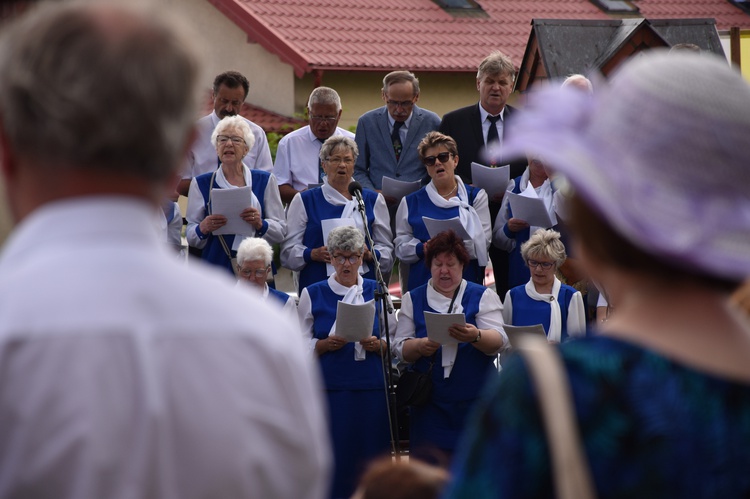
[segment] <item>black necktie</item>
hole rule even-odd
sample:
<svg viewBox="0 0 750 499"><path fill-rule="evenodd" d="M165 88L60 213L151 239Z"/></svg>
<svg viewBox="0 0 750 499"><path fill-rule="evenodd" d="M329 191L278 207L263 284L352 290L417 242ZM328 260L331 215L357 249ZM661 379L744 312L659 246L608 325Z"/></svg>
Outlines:
<svg viewBox="0 0 750 499"><path fill-rule="evenodd" d="M488 115L487 119L491 122L489 128L487 135L486 145L488 145L492 142L499 142L499 137L496 125L497 121L502 117L500 115L494 116Z"/></svg>
<svg viewBox="0 0 750 499"><path fill-rule="evenodd" d="M322 167L322 162L320 158L320 155L318 154L319 179L319 183L322 184L325 173ZM316 138L316 140L320 142L321 146L325 141L326 140L320 138ZM319 151L320 153L320 148Z"/></svg>
<svg viewBox="0 0 750 499"><path fill-rule="evenodd" d="M393 128L393 133L392 131L391 138L395 154L397 161L399 160L402 150L403 146L401 140L399 130L404 125L404 121L395 121Z"/></svg>

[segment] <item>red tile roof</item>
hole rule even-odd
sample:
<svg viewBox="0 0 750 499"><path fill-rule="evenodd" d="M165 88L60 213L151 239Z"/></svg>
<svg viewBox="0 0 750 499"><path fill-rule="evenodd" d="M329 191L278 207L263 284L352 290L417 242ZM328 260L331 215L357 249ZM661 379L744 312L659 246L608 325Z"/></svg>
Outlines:
<svg viewBox="0 0 750 499"><path fill-rule="evenodd" d="M745 29L750 28L750 16L737 7L733 5L727 0L640 0L634 3L639 7L641 16L652 19L681 18L715 18L717 30L727 30L732 27L737 27Z"/></svg>
<svg viewBox="0 0 750 499"><path fill-rule="evenodd" d="M294 117L288 117L246 102L243 104L239 114L260 126L267 133L278 133L285 134L303 126L307 125L307 121ZM202 105L202 115L210 113L213 109L213 101L211 97L211 92L208 92L206 98Z"/></svg>
<svg viewBox="0 0 750 499"><path fill-rule="evenodd" d="M278 133L285 134L303 126L307 125L307 121L292 117L288 117L254 105L245 102L240 112L241 115L258 125L267 133Z"/></svg>
<svg viewBox="0 0 750 499"><path fill-rule="evenodd" d="M529 35L531 18L566 19L610 19L607 15L588 0L478 0L488 17L454 17L429 0L261 0L208 0L247 33L248 37L293 66L298 77L313 70L366 70L380 71L404 68L416 71L474 72L478 62L492 50L499 49L511 56L516 64L520 64ZM718 30L734 26L750 27L750 17L726 0L636 0L641 15L648 18L716 18Z"/></svg>

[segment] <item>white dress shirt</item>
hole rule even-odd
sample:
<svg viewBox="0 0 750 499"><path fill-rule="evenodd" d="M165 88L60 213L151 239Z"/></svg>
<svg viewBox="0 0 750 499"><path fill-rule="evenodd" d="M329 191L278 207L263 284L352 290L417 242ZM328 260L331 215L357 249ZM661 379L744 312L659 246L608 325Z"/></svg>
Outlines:
<svg viewBox="0 0 750 499"><path fill-rule="evenodd" d="M319 155L322 144L312 132L309 126L305 126L286 135L279 141L273 171L279 185L287 184L297 191L306 190L310 184L319 184ZM354 139L354 134L338 126L332 136L345 136Z"/></svg>
<svg viewBox="0 0 750 499"><path fill-rule="evenodd" d="M318 370L309 357L297 323L252 294L235 289L231 278L197 263L187 268L170 256L154 226L155 206L127 197L91 197L51 203L28 216L9 238L0 260L0 497L143 499L244 498L326 498L331 459Z"/></svg>
<svg viewBox="0 0 750 499"><path fill-rule="evenodd" d="M201 174L216 170L218 166L218 160L216 148L210 141L211 136L220 119L213 110L209 115L202 117L196 124L196 138L188 153L188 159L182 175L183 180L193 178ZM257 169L272 172L273 165L267 138L265 132L261 127L249 120L245 119L249 126L255 138L255 143L243 159L243 163L252 169Z"/></svg>

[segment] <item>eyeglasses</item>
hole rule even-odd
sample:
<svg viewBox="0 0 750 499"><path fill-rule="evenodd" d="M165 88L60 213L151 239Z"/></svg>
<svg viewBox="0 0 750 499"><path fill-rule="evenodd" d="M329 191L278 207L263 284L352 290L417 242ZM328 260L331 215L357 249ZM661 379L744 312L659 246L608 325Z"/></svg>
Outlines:
<svg viewBox="0 0 750 499"><path fill-rule="evenodd" d="M554 266L554 262L540 262L533 260L528 260L528 263L529 267L536 268L540 266L545 270L549 270L550 269Z"/></svg>
<svg viewBox="0 0 750 499"><path fill-rule="evenodd" d="M330 158L330 157L325 160L331 165L334 166L338 166L343 163L344 165L349 166L354 164L354 159L352 158L342 158L336 157Z"/></svg>
<svg viewBox="0 0 750 499"><path fill-rule="evenodd" d="M440 161L441 165L445 163L449 160L453 153L447 152L442 152L435 156L430 156L423 158L423 163L427 166L434 166L436 163L436 159Z"/></svg>
<svg viewBox="0 0 750 499"><path fill-rule="evenodd" d="M413 106L414 102L410 100L405 101L401 101L387 100L387 105L396 108L400 107L405 109Z"/></svg>
<svg viewBox="0 0 750 499"><path fill-rule="evenodd" d="M324 122L333 123L337 121L338 117L336 116L324 116L312 115L308 117L313 121Z"/></svg>
<svg viewBox="0 0 750 499"><path fill-rule="evenodd" d="M244 138L242 137L237 136L217 135L217 142L221 144L225 144L226 142L230 140L235 144L244 144L245 142Z"/></svg>
<svg viewBox="0 0 750 499"><path fill-rule="evenodd" d="M249 277L253 276L257 278L265 277L267 274L270 266L262 269L252 270L240 269L240 274L244 277Z"/></svg>
<svg viewBox="0 0 750 499"><path fill-rule="evenodd" d="M338 264L343 265L347 262L352 265L356 264L361 257L361 255L352 255L348 257L340 256L334 256L334 259Z"/></svg>

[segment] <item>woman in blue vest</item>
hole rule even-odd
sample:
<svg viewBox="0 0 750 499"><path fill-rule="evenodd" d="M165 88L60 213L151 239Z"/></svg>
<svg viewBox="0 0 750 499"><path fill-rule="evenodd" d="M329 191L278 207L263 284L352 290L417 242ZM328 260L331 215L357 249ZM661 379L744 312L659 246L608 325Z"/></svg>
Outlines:
<svg viewBox="0 0 750 499"><path fill-rule="evenodd" d="M325 280L330 273L331 253L325 243L325 233L337 224L354 226L364 233L363 221L357 202L349 192L358 151L356 143L348 137L334 135L325 141L320 150L321 167L325 174L322 186L300 192L294 197L289 205L287 215L288 233L282 245L280 257L282 266L298 272L298 285L299 291L313 283ZM393 242L387 205L382 195L369 189L362 189L362 194L368 227L374 243L374 251L384 273L393 266ZM375 279L372 248L365 247L361 271L366 278Z"/></svg>
<svg viewBox="0 0 750 499"><path fill-rule="evenodd" d="M263 299L272 301L283 307L286 312L294 314L296 318L296 301L287 294L276 289L269 287L268 282L269 276L272 276L271 269L273 254L273 247L261 238L245 238L241 243L237 251L238 285L249 285L262 293Z"/></svg>
<svg viewBox="0 0 750 499"><path fill-rule="evenodd" d="M539 229L520 247L520 253L530 272L530 280L524 285L516 286L507 292L504 303L503 315L506 324L520 326L543 324L548 340L560 343L571 337L585 335L586 327L585 310L581 293L572 287L564 284L556 277L556 272L565 260L566 252L559 233L550 229Z"/></svg>
<svg viewBox="0 0 750 499"><path fill-rule="evenodd" d="M298 312L303 333L309 339L311 348L319 360L324 381L328 403L330 432L333 444L335 468L331 498L349 498L354 491L357 480L368 461L389 450L389 416L386 402L387 387L384 381L383 361L386 341L381 339L379 318L380 302L376 300L376 312L370 336L358 342L350 342L337 330L337 307L339 301L351 304L362 304L374 299L377 282L362 278L358 271L365 250L364 237L358 229L350 226L334 228L328 235L328 248L335 271L329 278L306 287L301 292Z"/></svg>
<svg viewBox="0 0 750 499"><path fill-rule="evenodd" d="M418 152L432 181L426 186L402 199L396 217L395 253L402 263L409 266L407 289L410 291L426 283L430 277L430 270L424 259L424 245L430 236L423 217L441 220L457 219L468 237L464 242L470 259L464 267L464 279L482 285L488 258L488 250L492 237L488 197L484 190L470 185L465 185L459 176L454 174L459 161L456 142L449 136L434 131L427 134L418 146Z"/></svg>
<svg viewBox="0 0 750 499"><path fill-rule="evenodd" d="M496 247L509 252L508 289L524 284L530 277L530 273L521 255L521 246L539 227L533 227L526 221L514 215L511 209L508 196L505 196L494 225L493 243ZM544 228L556 228L558 223L556 212L556 191L545 166L538 158L532 157L523 175L514 179L509 185L509 191L519 195L529 188L533 188L537 197L543 200L552 223L551 227L540 227Z"/></svg>
<svg viewBox="0 0 750 499"><path fill-rule="evenodd" d="M471 261L463 241L452 231L446 231L429 240L425 248L425 263L432 276L427 283L409 292L403 297L396 337L393 343L393 353L399 360L411 364L410 369L421 373L430 372L433 385L431 398L425 406L410 408L410 454L432 460L439 454L450 457L454 451L468 414L479 396L485 382L495 370L493 362L498 352L509 344L503 328L502 305L497 294L490 289L462 278L464 267ZM425 312L442 313L464 313L466 326L456 325L450 328L450 335L457 343L443 345L428 338L425 321Z"/></svg>
<svg viewBox="0 0 750 499"><path fill-rule="evenodd" d="M186 237L190 246L202 249L202 258L209 263L222 267L234 275L232 262L243 236L261 237L271 244L280 243L286 234L286 223L277 183L273 174L260 170L251 170L242 163L242 159L254 143L255 137L242 116L230 116L221 120L214 130L210 140L216 148L219 164L219 169L195 177L191 182L188 197ZM243 204L245 208L238 213L218 213L213 209L212 192L217 190L246 188ZM237 234L214 234L216 230L227 224L230 219L234 221L242 220L245 224Z"/></svg>

